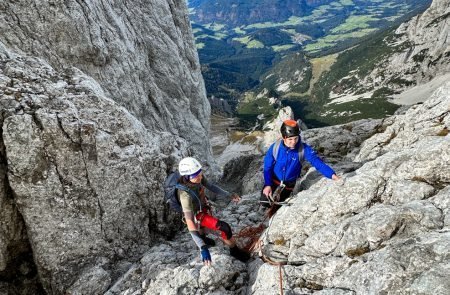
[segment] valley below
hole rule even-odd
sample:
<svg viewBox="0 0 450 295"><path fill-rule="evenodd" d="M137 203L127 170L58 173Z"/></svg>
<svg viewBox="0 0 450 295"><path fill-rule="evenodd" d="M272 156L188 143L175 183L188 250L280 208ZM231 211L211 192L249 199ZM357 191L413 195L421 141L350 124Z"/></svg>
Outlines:
<svg viewBox="0 0 450 295"><path fill-rule="evenodd" d="M211 2L198 0L188 1L192 25L206 86L207 95L227 101L242 126L250 127L260 120L260 126L274 117L280 107L291 106L296 116L312 127L318 127L340 124L364 118L383 118L394 113L398 106L391 100L406 88L417 84L417 82L394 77L384 85L378 81L384 79L382 73L369 81L366 77L378 67L383 67L382 63L387 55L402 51L409 45L408 41L396 42L402 36L395 29L402 23L421 13L430 6L431 1L399 1L395 0L375 1L342 0L338 1L299 1L295 6L292 2L266 1L219 1Z"/></svg>

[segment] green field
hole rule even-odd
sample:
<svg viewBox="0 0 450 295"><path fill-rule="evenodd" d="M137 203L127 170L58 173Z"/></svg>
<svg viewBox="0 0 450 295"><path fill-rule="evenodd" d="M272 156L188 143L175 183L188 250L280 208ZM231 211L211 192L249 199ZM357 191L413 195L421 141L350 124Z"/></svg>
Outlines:
<svg viewBox="0 0 450 295"><path fill-rule="evenodd" d="M370 101L347 103L325 107L331 87L354 87L354 79L340 80L356 68L361 76L369 72L380 58L391 50L384 46L378 36L383 32L423 10L430 4L431 0L335 0L324 5L314 6L303 14L291 15L276 19L277 14L267 14L258 21L248 23L247 18L225 18L200 22L195 21L195 9L189 10L193 20L192 25L204 77L207 94L227 100L241 119L250 122L263 113L266 119L277 112L280 104L271 105L268 101L268 97L274 97L292 106L314 126L368 116L376 116L371 111L383 116L395 109L386 99L387 93L379 93L380 105ZM202 1L202 14L205 18L205 7L209 6L212 15L226 15L228 2L224 0ZM256 9L256 3L242 1L241 9ZM256 97L263 89L267 90L265 95ZM391 83L406 83L399 78ZM299 53L306 56L300 58L292 58ZM345 114L343 108L355 109ZM248 13L233 10L236 15ZM366 104L372 107L364 109Z"/></svg>
<svg viewBox="0 0 450 295"><path fill-rule="evenodd" d="M264 48L264 44L257 40L252 39L250 36L244 36L246 37L234 38L231 40L239 42L243 44L248 48Z"/></svg>

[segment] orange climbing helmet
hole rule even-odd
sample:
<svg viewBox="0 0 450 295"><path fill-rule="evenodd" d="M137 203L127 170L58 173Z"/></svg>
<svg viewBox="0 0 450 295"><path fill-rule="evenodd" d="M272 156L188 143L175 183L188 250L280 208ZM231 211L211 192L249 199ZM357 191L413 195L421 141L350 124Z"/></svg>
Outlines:
<svg viewBox="0 0 450 295"><path fill-rule="evenodd" d="M300 129L298 124L297 121L293 120L285 120L281 126L280 131L282 135L283 138L286 138L298 136L300 135Z"/></svg>

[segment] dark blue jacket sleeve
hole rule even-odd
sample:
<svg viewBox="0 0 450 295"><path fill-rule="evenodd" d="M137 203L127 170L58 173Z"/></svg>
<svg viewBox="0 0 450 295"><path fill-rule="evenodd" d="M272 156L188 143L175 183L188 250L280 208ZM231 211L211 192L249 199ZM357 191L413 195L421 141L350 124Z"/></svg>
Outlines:
<svg viewBox="0 0 450 295"><path fill-rule="evenodd" d="M221 197L228 197L232 194L227 191L221 188L217 185L208 181L204 178L204 180L202 183L208 190L220 196Z"/></svg>
<svg viewBox="0 0 450 295"><path fill-rule="evenodd" d="M326 177L331 179L333 174L335 174L334 170L323 162L317 155L315 151L308 145L305 142L303 145L304 147L304 151L305 159L322 174Z"/></svg>
<svg viewBox="0 0 450 295"><path fill-rule="evenodd" d="M275 163L275 161L273 157L273 152L274 144L272 144L269 148L264 158L264 186L269 186L273 185L273 180L272 182L273 174L273 170Z"/></svg>

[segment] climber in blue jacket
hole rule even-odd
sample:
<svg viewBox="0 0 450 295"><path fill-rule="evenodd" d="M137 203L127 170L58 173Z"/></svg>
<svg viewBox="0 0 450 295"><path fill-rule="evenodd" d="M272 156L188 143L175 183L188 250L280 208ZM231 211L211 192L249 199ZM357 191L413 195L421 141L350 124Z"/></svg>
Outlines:
<svg viewBox="0 0 450 295"><path fill-rule="evenodd" d="M262 205L267 208L271 207L274 208L273 214L280 206L280 203L284 202L290 195L294 188L296 181L300 176L302 165L301 161L305 159L322 174L326 177L336 181L340 179L333 170L321 160L310 146L302 142L300 136L300 129L298 123L294 120L285 120L280 129L282 139L278 140L269 147L264 159L264 185L260 200Z"/></svg>

